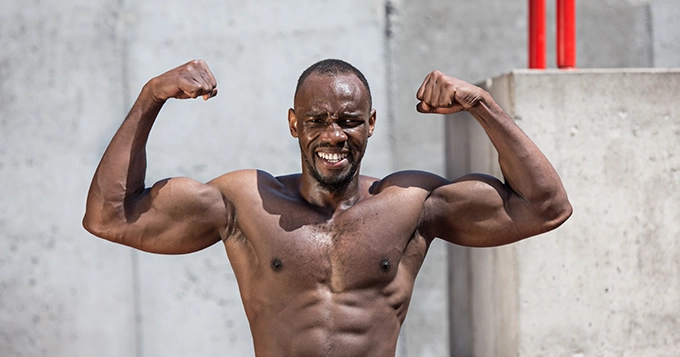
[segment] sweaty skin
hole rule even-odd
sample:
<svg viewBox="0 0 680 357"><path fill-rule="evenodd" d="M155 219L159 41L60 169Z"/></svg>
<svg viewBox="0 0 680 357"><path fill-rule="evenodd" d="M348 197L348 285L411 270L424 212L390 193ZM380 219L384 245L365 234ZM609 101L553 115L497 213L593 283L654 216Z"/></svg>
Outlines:
<svg viewBox="0 0 680 357"><path fill-rule="evenodd" d="M571 213L571 207L558 175L542 153L483 90L437 71L428 74L417 93L419 112L447 114L463 110L470 112L486 131L499 153L499 160L506 183L485 175L468 175L453 182L426 172L404 171L380 179L359 175L360 163L376 122L376 111L370 107L366 86L352 73L312 74L304 80L288 113L290 133L300 142L302 173L278 177L255 170L232 171L205 184L186 178L170 178L146 188L143 181L146 169L145 145L151 128L164 102L171 98L211 98L217 94L217 83L204 61L192 61L149 81L105 152L90 187L83 224L86 229L99 237L149 252L172 254L195 252L222 240L234 271L250 325L257 356L394 356L399 331L407 312L416 275L434 238L468 246L494 246L511 243L558 227Z"/></svg>

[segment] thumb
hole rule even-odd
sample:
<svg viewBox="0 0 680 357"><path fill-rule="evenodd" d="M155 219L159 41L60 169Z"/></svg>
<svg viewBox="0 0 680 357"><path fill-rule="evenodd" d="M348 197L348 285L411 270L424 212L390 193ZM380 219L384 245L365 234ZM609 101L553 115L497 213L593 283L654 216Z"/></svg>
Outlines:
<svg viewBox="0 0 680 357"><path fill-rule="evenodd" d="M465 110L465 109L462 105L458 103L454 103L451 107L434 107L427 104L423 102L419 102L416 107L416 110L421 113L432 113L446 115L456 113Z"/></svg>
<svg viewBox="0 0 680 357"><path fill-rule="evenodd" d="M416 106L416 110L421 113L430 113L433 111L433 107L429 106L427 103L420 101Z"/></svg>
<svg viewBox="0 0 680 357"><path fill-rule="evenodd" d="M455 104L449 107L443 107L433 108L430 112L444 115L453 114L465 110L464 106L460 105L462 104Z"/></svg>

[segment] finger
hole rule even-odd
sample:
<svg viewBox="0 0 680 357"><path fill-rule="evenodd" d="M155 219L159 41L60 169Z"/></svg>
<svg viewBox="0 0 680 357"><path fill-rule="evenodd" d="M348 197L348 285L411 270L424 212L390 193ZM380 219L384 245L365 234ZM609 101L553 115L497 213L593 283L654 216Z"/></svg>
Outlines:
<svg viewBox="0 0 680 357"><path fill-rule="evenodd" d="M206 63L205 67L206 73L207 74L209 79L208 82L214 88L218 87L217 86L217 82L216 79L209 68L208 67Z"/></svg>
<svg viewBox="0 0 680 357"><path fill-rule="evenodd" d="M197 62L196 60L197 68L198 72L205 83L209 86L210 90L214 89L217 85L216 79L215 78L206 62L203 60L198 60Z"/></svg>
<svg viewBox="0 0 680 357"><path fill-rule="evenodd" d="M423 99L424 93L430 78L431 74L428 74L423 81L417 92L416 97L417 99L422 101Z"/></svg>
<svg viewBox="0 0 680 357"><path fill-rule="evenodd" d="M434 81L431 82L432 88L429 98L428 104L433 107L443 107L449 103L444 103L439 100L442 95L443 91L442 85L443 83L443 79L440 75L436 75Z"/></svg>
<svg viewBox="0 0 680 357"><path fill-rule="evenodd" d="M436 84L435 83L435 79L431 74L424 88L422 98L420 98L421 101L425 103L429 106L432 106L432 93L435 88Z"/></svg>
<svg viewBox="0 0 680 357"><path fill-rule="evenodd" d="M215 88L210 83L210 79L203 69L202 70L198 72L201 77L201 82L200 93L202 96L204 100L206 100L210 98L213 90Z"/></svg>
<svg viewBox="0 0 680 357"><path fill-rule="evenodd" d="M431 107L427 104L421 101L416 106L416 110L421 113L431 113L432 111L432 107Z"/></svg>
<svg viewBox="0 0 680 357"><path fill-rule="evenodd" d="M215 88L208 94L204 94L203 97L203 99L206 101L211 98L216 96L218 92L218 90L219 89Z"/></svg>
<svg viewBox="0 0 680 357"><path fill-rule="evenodd" d="M203 69L198 71L191 74L190 82L187 86L187 92L192 98L196 98L200 96L209 95L213 92L214 87L210 85L205 81L210 79L202 73L204 73Z"/></svg>
<svg viewBox="0 0 680 357"><path fill-rule="evenodd" d="M214 78L210 73L209 68L208 70L207 65L206 65L198 71L201 78L207 87L211 92L216 86L216 82Z"/></svg>

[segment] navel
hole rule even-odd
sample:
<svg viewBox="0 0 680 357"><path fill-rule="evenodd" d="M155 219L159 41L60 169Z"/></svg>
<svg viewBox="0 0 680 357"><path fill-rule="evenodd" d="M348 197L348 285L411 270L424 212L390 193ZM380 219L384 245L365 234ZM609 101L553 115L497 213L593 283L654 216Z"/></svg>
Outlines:
<svg viewBox="0 0 680 357"><path fill-rule="evenodd" d="M282 268L282 263L280 259L278 258L273 258L271 262L271 266L272 270L276 272L281 270Z"/></svg>
<svg viewBox="0 0 680 357"><path fill-rule="evenodd" d="M380 263L380 268L383 272L387 272L390 270L391 264L388 258L383 258Z"/></svg>

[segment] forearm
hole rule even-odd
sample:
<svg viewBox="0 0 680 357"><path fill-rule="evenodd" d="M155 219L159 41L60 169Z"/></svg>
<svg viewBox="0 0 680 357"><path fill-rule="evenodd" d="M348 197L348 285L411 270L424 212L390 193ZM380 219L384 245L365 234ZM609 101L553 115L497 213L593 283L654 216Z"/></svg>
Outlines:
<svg viewBox="0 0 680 357"><path fill-rule="evenodd" d="M563 185L555 169L539 149L491 97L488 93L484 92L482 99L479 103L468 110L477 120L482 125L499 155L499 164L507 185L512 191L537 210L547 212L551 215L553 211L571 211Z"/></svg>
<svg viewBox="0 0 680 357"><path fill-rule="evenodd" d="M143 89L128 115L112 139L104 154L94 175L88 195L86 215L84 222L102 224L106 222L124 220L126 204L130 197L143 191L146 168L146 145L151 128L164 102L155 100L147 83Z"/></svg>

